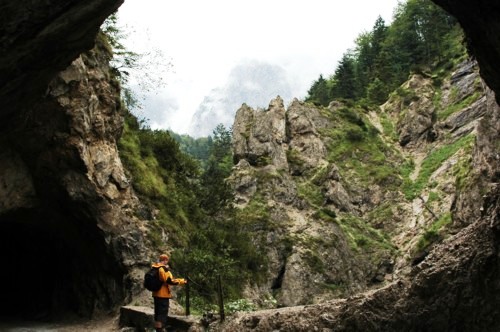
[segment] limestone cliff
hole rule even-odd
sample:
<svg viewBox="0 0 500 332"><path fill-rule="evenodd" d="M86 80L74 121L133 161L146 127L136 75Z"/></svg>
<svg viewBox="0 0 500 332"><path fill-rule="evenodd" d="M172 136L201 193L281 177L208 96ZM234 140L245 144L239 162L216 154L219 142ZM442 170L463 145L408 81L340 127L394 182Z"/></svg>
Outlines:
<svg viewBox="0 0 500 332"><path fill-rule="evenodd" d="M260 289L275 294L281 305L318 303L312 305L238 315L219 329L226 331L238 330L249 331L309 331L313 328L340 331L378 330L391 331L452 330L493 330L499 313L495 308L498 294L498 187L494 180L498 171L498 107L491 92L481 82L474 62L464 62L437 88L430 77L414 74L378 112L350 114L342 124L333 114L347 112L344 105L333 102L327 110L294 101L286 110L282 105L279 114L274 110L280 99L271 102L270 111L241 108L236 115L234 130L236 168L232 178L240 208L245 209L257 199L274 211L268 216L276 227L265 240L269 246L270 272L281 282L265 286ZM351 121L370 132L370 125L379 130L371 139L381 138L385 145L385 162L396 174L404 163L411 162L413 169L405 181L403 174L365 182L355 170L364 152L359 144L346 164L335 148L335 130ZM368 227L362 238L345 222L355 218ZM300 188L316 182L316 199L300 193ZM380 246L365 241L375 238L378 231L390 235L387 242L380 240ZM346 287L341 291L312 286L311 281ZM258 124L265 124L267 139L257 139ZM281 244L287 236L295 239L292 249ZM411 191L403 192L408 179L415 184ZM328 298L353 295L345 299L323 302ZM442 158L435 166L429 166L433 158ZM360 133L348 128L352 139ZM331 218L316 218L326 211ZM314 265L308 255L316 254ZM274 156L287 155L286 161ZM372 163L360 167L377 167ZM272 135L279 132L287 136Z"/></svg>
<svg viewBox="0 0 500 332"><path fill-rule="evenodd" d="M263 242L260 247L267 248L270 265L267 285L261 285L261 291L276 297L280 306L286 306L316 302L343 294L352 294L364 288L364 281L374 268L369 263L356 258L356 252L352 251L340 225L327 215L336 211L353 210L351 199L343 185L335 165L330 165L327 160L327 150L319 132L330 126L327 118L316 108L295 99L286 111L282 101L279 97L271 102L267 110L254 110L244 105L237 112L233 129L235 168L231 178L236 194L236 200L240 208L251 210L258 201L262 213L268 216L266 226L255 226L263 230L256 233L256 238ZM308 197L311 190L324 191L325 202L312 200ZM303 181L304 174L309 174L311 178Z"/></svg>

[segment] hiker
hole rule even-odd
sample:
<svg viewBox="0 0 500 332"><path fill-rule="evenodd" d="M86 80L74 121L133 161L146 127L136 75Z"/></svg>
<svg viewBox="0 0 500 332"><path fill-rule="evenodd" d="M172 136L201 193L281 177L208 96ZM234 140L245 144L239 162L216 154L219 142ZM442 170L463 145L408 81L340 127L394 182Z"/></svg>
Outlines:
<svg viewBox="0 0 500 332"><path fill-rule="evenodd" d="M159 268L158 275L163 284L158 291L153 291L152 295L154 299L154 310L155 330L158 332L162 332L164 327L166 326L169 308L169 300L172 296L170 285L184 285L188 282L182 278L174 278L168 267L169 257L165 254L160 254L159 261L151 266Z"/></svg>

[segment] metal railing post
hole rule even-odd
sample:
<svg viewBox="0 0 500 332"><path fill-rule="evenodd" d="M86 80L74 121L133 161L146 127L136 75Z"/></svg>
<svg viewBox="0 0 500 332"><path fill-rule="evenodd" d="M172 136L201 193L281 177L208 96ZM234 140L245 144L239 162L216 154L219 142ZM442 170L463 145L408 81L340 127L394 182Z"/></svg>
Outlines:
<svg viewBox="0 0 500 332"><path fill-rule="evenodd" d="M225 317L224 310L223 298L222 289L221 275L219 273L218 278L218 297L220 318L221 322L224 321Z"/></svg>
<svg viewBox="0 0 500 332"><path fill-rule="evenodd" d="M186 286L186 316L189 316L190 314L190 280L188 276L186 276L187 283Z"/></svg>

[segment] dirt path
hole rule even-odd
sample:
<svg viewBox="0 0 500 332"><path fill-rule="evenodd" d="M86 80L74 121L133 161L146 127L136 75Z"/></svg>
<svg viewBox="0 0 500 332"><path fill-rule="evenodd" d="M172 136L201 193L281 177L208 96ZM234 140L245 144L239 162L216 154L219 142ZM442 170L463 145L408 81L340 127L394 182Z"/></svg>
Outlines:
<svg viewBox="0 0 500 332"><path fill-rule="evenodd" d="M0 322L0 331L5 332L86 332L90 331L99 332L108 332L119 331L118 320L117 315L112 317L104 317L87 321L72 321L48 323L44 322L11 321L7 322Z"/></svg>

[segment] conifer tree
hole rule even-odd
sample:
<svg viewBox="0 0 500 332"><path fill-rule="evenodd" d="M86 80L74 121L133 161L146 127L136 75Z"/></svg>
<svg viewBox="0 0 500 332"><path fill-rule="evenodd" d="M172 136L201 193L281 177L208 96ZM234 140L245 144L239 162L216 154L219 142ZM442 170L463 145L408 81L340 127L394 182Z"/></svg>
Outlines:
<svg viewBox="0 0 500 332"><path fill-rule="evenodd" d="M331 99L341 98L354 100L359 95L357 89L355 70L354 63L355 65L354 59L350 53L345 53L339 63L334 75L334 84L331 91Z"/></svg>
<svg viewBox="0 0 500 332"><path fill-rule="evenodd" d="M203 190L201 202L201 205L208 215L214 215L229 204L233 198L232 189L225 180L230 174L232 166L232 158L231 147L232 137L230 131L226 129L223 124L219 124L213 131L213 142L207 166L201 178L201 182Z"/></svg>
<svg viewBox="0 0 500 332"><path fill-rule="evenodd" d="M328 83L321 74L318 80L314 81L311 87L308 91L308 96L305 100L313 103L317 105L327 106L331 100L329 90Z"/></svg>

